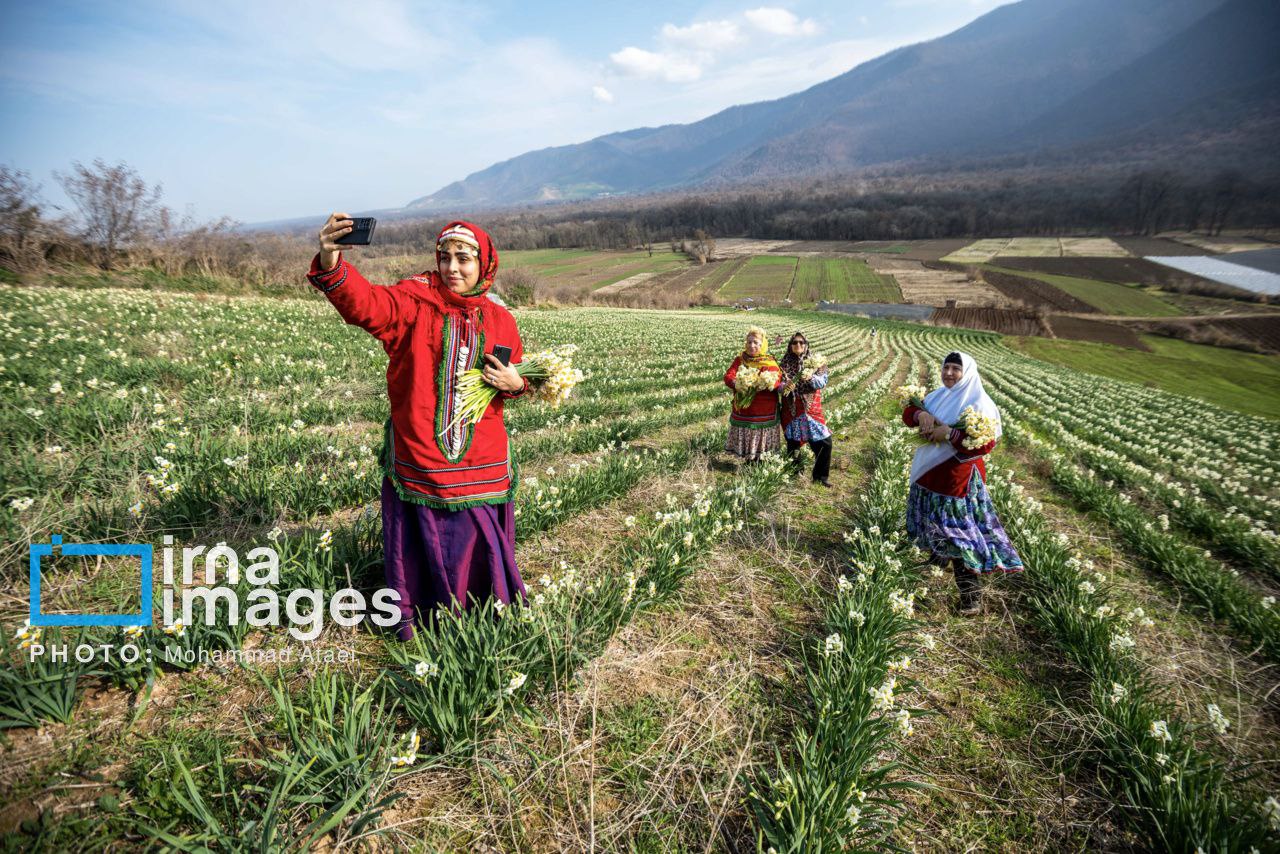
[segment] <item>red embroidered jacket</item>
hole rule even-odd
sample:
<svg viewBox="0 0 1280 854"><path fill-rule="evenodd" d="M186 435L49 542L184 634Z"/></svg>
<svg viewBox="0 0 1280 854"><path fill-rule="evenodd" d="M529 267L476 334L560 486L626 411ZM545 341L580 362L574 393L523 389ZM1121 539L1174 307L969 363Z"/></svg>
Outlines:
<svg viewBox="0 0 1280 854"><path fill-rule="evenodd" d="M341 257L336 268L322 272L316 255L307 278L330 301L348 324L361 327L378 339L390 358L386 374L391 413L386 425L380 460L385 476L390 478L402 499L438 508L459 509L480 504L501 504L514 498L518 478L503 420L503 400L523 394L529 384L517 393L500 392L476 425L458 426L439 432L453 421L457 403L456 380L465 369L483 366L482 353L491 353L495 344L512 348L512 365L523 360L522 342L512 313L487 297L460 297L425 276L405 278L393 286L374 286Z"/></svg>
<svg viewBox="0 0 1280 854"><path fill-rule="evenodd" d="M733 408L730 419L730 425L755 429L774 427L778 424L778 396L775 390L757 391L752 401L745 409ZM737 373L742 363L742 357L738 355L724 376L724 383L733 390ZM775 366L762 368L762 372L774 374L774 389L781 381L781 370Z"/></svg>
<svg viewBox="0 0 1280 854"><path fill-rule="evenodd" d="M920 477L917 483L935 493L953 497L963 497L966 493L975 467L985 483L985 465L982 458L996 446L996 440L973 449L963 447L962 442L966 435L964 431L952 428L949 441L956 451L956 455L935 466ZM916 414L922 410L915 406L907 406L903 414L903 421L907 426L916 427Z"/></svg>
<svg viewBox="0 0 1280 854"><path fill-rule="evenodd" d="M790 394L782 397L780 401L781 424L784 429L796 418L805 415L826 426L825 416L822 406L822 389L827 383L827 370L824 368L815 374L815 379L807 381L800 380L797 385L797 391L809 391L809 402L807 407L801 394Z"/></svg>

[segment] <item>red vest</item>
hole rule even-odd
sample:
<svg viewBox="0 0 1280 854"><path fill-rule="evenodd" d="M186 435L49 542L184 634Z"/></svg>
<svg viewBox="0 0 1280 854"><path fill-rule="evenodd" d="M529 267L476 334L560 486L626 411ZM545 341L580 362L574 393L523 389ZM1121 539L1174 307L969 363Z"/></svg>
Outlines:
<svg viewBox="0 0 1280 854"><path fill-rule="evenodd" d="M995 447L995 440L975 449L965 448L962 443L966 435L963 430L952 429L949 441L956 450L956 455L945 460L929 470L916 481L920 486L939 494L954 497L962 497L967 493L968 485L975 467L985 483L985 466L982 458ZM911 427L916 427L915 416L921 410L914 406L907 406L903 414L903 422Z"/></svg>

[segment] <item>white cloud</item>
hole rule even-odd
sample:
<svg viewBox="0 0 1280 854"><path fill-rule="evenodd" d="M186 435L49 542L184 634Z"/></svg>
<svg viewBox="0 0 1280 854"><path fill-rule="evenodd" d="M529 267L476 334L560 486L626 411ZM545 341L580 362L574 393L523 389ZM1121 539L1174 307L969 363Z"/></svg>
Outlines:
<svg viewBox="0 0 1280 854"><path fill-rule="evenodd" d="M592 87L592 93L595 100L606 104L613 103L615 99L614 95L604 86L596 85Z"/></svg>
<svg viewBox="0 0 1280 854"><path fill-rule="evenodd" d="M694 48L705 50L718 50L732 45L740 41L741 35L737 24L728 20L696 22L685 27L679 27L670 23L664 25L661 32L664 39L671 43L687 45Z"/></svg>
<svg viewBox="0 0 1280 854"><path fill-rule="evenodd" d="M802 20L789 10L773 7L762 7L744 12L749 23L758 29L769 34L785 36L812 35L817 32L817 24L811 19Z"/></svg>
<svg viewBox="0 0 1280 854"><path fill-rule="evenodd" d="M660 78L669 82L688 82L698 79L702 73L702 66L697 58L675 52L653 52L630 46L609 55L611 61L624 72L634 76L645 78Z"/></svg>

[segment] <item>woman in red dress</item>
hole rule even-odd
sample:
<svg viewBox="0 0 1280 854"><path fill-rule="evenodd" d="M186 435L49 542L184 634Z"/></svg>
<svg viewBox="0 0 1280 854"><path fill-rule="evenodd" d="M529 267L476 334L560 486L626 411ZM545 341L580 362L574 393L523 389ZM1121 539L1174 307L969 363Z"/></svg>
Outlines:
<svg viewBox="0 0 1280 854"><path fill-rule="evenodd" d="M751 327L747 334L743 351L734 361L724 376L724 383L735 392L725 450L750 461L759 460L765 453L779 450L779 421L777 388L782 381L778 363L767 351L767 335L760 327ZM738 392L736 385L738 374L744 367L759 371L763 379L762 387L754 391Z"/></svg>
<svg viewBox="0 0 1280 854"><path fill-rule="evenodd" d="M340 253L345 247L333 242L352 230L353 222L346 214L333 213L320 232L320 248L307 277L348 322L378 338L389 358L386 376L390 408L381 451L385 583L400 594L401 619L397 632L405 641L413 636L415 621L429 621L436 606L460 608L492 596L507 604L525 592L515 560L513 501L518 480L503 420L503 401L522 395L529 387L512 366L523 358L522 342L511 312L487 296L498 267L498 254L486 232L471 223L459 221L448 224L436 241L436 268L387 287L371 285ZM476 424L458 423L455 414L461 404L456 382L464 371L481 366L485 382L501 390ZM512 348L509 366L492 354L495 344Z"/></svg>

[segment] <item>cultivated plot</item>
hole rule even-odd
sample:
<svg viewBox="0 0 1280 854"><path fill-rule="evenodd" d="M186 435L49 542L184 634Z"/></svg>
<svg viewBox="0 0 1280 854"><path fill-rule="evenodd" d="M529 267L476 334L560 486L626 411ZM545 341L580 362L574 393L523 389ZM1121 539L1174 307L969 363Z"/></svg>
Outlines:
<svg viewBox="0 0 1280 854"><path fill-rule="evenodd" d="M885 256L876 256L869 260L870 267L878 274L892 277L899 285L903 302L944 307L952 300L956 307L989 306L1001 307L1009 305L1010 301L999 291L982 281L970 281L965 273L953 270L941 270L931 269L918 262L902 260Z"/></svg>
<svg viewBox="0 0 1280 854"><path fill-rule="evenodd" d="M892 276L876 273L863 260L848 258L807 258L800 258L796 271L795 284L790 297L795 304L805 304L823 300L840 303L897 303L902 301L901 292Z"/></svg>
<svg viewBox="0 0 1280 854"><path fill-rule="evenodd" d="M758 300L777 302L787 298L790 293L797 265L797 258L790 256L757 255L751 258L720 287L718 295L730 299L741 299L749 297Z"/></svg>
<svg viewBox="0 0 1280 854"><path fill-rule="evenodd" d="M1017 237L1013 238L987 239L976 241L961 249L945 256L942 260L955 263L983 263L999 257L1024 258L1055 257L1129 257L1126 249L1107 237Z"/></svg>

